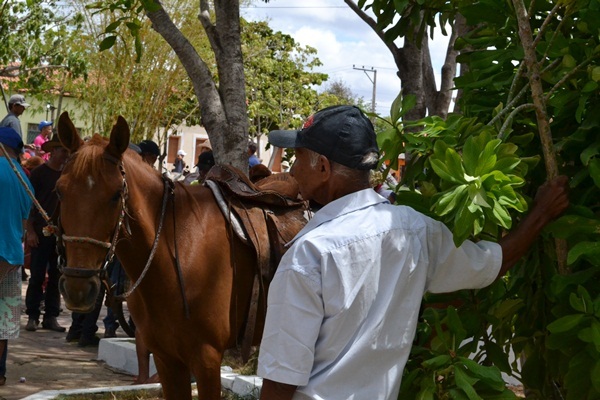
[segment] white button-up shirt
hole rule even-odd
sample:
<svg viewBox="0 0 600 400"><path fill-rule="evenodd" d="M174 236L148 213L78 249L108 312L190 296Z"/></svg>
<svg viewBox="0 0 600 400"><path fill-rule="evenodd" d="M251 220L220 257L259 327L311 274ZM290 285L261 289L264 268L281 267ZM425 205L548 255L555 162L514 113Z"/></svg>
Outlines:
<svg viewBox="0 0 600 400"><path fill-rule="evenodd" d="M273 381L299 386L293 399L397 399L403 370L407 360L415 333L422 296L427 291L440 293L485 287L493 282L500 270L502 255L500 245L490 242L466 242L457 249L454 244L452 234L446 226L405 206L394 206L369 188L337 199L319 210L293 240L291 246L282 259L269 290L266 324L260 349L258 374Z"/></svg>

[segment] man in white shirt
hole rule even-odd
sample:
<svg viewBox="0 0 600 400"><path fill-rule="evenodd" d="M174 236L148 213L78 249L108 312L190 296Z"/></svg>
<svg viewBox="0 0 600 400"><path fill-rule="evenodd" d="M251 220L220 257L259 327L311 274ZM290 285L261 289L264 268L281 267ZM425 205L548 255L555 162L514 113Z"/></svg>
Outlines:
<svg viewBox="0 0 600 400"><path fill-rule="evenodd" d="M275 147L296 148L296 160L290 172L298 182L302 196L323 206L292 241L280 264L269 290L267 317L260 351L258 374L264 378L261 399L397 399L402 373L414 338L421 300L425 292L444 292L485 287L504 274L523 255L545 225L563 212L568 205L566 178L560 177L541 187L531 212L514 231L505 237L500 244L483 241L476 243L468 241L456 249L450 231L442 224L407 207L391 205L374 191L369 184L369 170L378 166L378 149L372 124L358 108L350 106L333 106L320 111L308 119L300 131L272 131L268 139Z"/></svg>

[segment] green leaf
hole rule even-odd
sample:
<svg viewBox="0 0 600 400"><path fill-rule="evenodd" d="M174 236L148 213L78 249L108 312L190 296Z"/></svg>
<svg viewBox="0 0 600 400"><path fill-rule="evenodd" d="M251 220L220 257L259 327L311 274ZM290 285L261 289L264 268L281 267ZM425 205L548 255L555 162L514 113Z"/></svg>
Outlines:
<svg viewBox="0 0 600 400"><path fill-rule="evenodd" d="M468 186L466 185L460 185L453 190L446 193L442 195L436 204L435 209L436 215L443 216L451 212L456 210L457 206L463 203L464 199L466 195Z"/></svg>
<svg viewBox="0 0 600 400"><path fill-rule="evenodd" d="M476 177L490 172L493 168L496 163L497 159L495 152L501 142L499 139L495 139L488 142L479 158L475 173Z"/></svg>
<svg viewBox="0 0 600 400"><path fill-rule="evenodd" d="M392 103L391 107L390 108L390 114L391 122L394 123L398 122L401 116L402 106L403 102L403 98L401 93L399 93Z"/></svg>
<svg viewBox="0 0 600 400"><path fill-rule="evenodd" d="M122 21L121 19L118 20L108 25L105 29L105 33L110 33L114 31L121 25Z"/></svg>
<svg viewBox="0 0 600 400"><path fill-rule="evenodd" d="M105 38L104 38L100 44L99 47L100 51L103 51L111 48L115 43L117 37L115 36L109 36Z"/></svg>
<svg viewBox="0 0 600 400"><path fill-rule="evenodd" d="M583 300L574 293L571 293L569 298L569 302L572 308L577 311L584 313L586 313L586 308Z"/></svg>
<svg viewBox="0 0 600 400"><path fill-rule="evenodd" d="M450 355L444 354L445 355L440 355L433 358L427 360L422 363L422 366L425 368L436 370L443 366L447 365L451 360L451 359Z"/></svg>
<svg viewBox="0 0 600 400"><path fill-rule="evenodd" d="M465 171L472 176L476 176L476 171L480 156L485 146L485 142L481 143L481 140L478 140L478 138L485 139L483 134L478 137L471 137L467 139L463 147L463 152L462 152L464 163Z"/></svg>
<svg viewBox="0 0 600 400"><path fill-rule="evenodd" d="M461 365L454 365L454 371L456 384L467 396L471 400L483 400L477 394L473 386L478 380L467 375L467 373L463 371Z"/></svg>
<svg viewBox="0 0 600 400"><path fill-rule="evenodd" d="M596 393L600 393L600 360L596 360L594 367L591 369L590 373L590 377L592 384L593 388L595 389Z"/></svg>
<svg viewBox="0 0 600 400"><path fill-rule="evenodd" d="M592 69L591 77L593 81L598 82L600 81L600 66L597 66Z"/></svg>
<svg viewBox="0 0 600 400"><path fill-rule="evenodd" d="M468 358L464 357L458 357L459 361L467 368L471 375L477 378L487 385L495 390L500 391L506 386L501 375L500 371L497 367L493 366L485 366L481 365L474 361Z"/></svg>
<svg viewBox="0 0 600 400"><path fill-rule="evenodd" d="M508 353L500 346L496 343L492 341L487 341L484 345L487 357L487 360L492 362L496 366L503 372L508 373L513 372L508 359Z"/></svg>
<svg viewBox="0 0 600 400"><path fill-rule="evenodd" d="M596 187L600 188L600 158L596 157L591 160L590 161L588 165L589 170L591 178L592 178L596 186Z"/></svg>
<svg viewBox="0 0 600 400"><path fill-rule="evenodd" d="M554 321L546 327L552 333L559 333L566 332L578 326L584 317L584 314L571 314L573 315L568 315L560 318Z"/></svg>
<svg viewBox="0 0 600 400"><path fill-rule="evenodd" d="M600 242L596 242L582 241L573 246L568 253L567 262L570 265L577 261L581 257L583 257L594 265L596 266L600 266Z"/></svg>
<svg viewBox="0 0 600 400"><path fill-rule="evenodd" d="M466 337L467 333L463 326L459 316L455 307L449 306L447 309L447 320L448 326L450 330L455 336L454 340L455 344L451 350L456 350L460 344Z"/></svg>
<svg viewBox="0 0 600 400"><path fill-rule="evenodd" d="M578 215L565 215L545 227L544 231L551 233L554 237L565 239L577 234L590 235L595 235L600 234L600 220Z"/></svg>
<svg viewBox="0 0 600 400"><path fill-rule="evenodd" d="M459 184L464 183L462 177L454 176L446 164L442 161L436 158L430 158L430 163L435 173L441 178L447 181Z"/></svg>

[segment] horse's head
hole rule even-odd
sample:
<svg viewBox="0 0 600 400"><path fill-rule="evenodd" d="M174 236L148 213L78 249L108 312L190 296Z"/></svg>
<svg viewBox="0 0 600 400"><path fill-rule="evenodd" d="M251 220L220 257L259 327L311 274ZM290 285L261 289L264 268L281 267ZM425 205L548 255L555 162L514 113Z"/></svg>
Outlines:
<svg viewBox="0 0 600 400"><path fill-rule="evenodd" d="M59 282L59 287L68 308L73 311L88 312L93 309L101 286L100 275L105 273L106 264L112 258L125 213L127 189L122 161L123 154L128 147L130 134L127 122L120 116L112 130L109 141L96 134L88 141L84 143L66 112L60 116L58 123L58 135L64 146L71 150L71 158L67 163L56 186L60 201L60 234L59 243L63 245L66 264Z"/></svg>

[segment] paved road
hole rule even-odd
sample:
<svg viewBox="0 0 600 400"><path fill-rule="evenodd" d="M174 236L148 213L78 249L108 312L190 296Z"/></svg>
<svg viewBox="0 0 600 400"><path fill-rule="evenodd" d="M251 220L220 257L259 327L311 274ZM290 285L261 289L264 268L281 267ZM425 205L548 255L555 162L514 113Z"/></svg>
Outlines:
<svg viewBox="0 0 600 400"><path fill-rule="evenodd" d="M128 385L132 383L133 377L111 369L102 362L97 360L97 347L78 348L77 343L69 343L65 341L66 333L61 333L45 330L39 330L35 332L26 332L27 315L23 313L21 319L21 333L19 339L9 341L9 351L7 367L7 380L5 386L0 386L0 400L17 400L43 390L54 390L97 387L104 387ZM71 321L71 312L65 308L58 319L60 324L68 329ZM102 319L107 311L104 306L98 322L99 329L98 334L101 338L104 333ZM24 300L27 283L24 282L22 291ZM120 338L127 336L119 329L117 333ZM23 383L19 382L22 376L27 380Z"/></svg>

